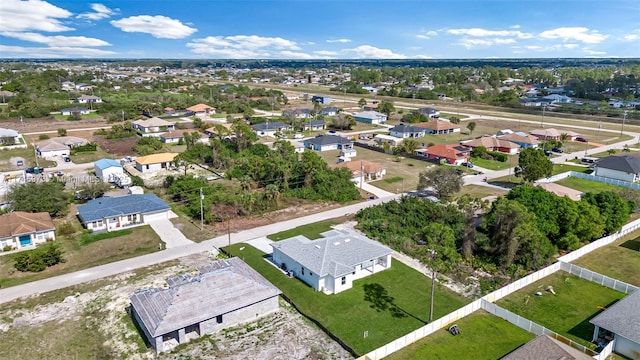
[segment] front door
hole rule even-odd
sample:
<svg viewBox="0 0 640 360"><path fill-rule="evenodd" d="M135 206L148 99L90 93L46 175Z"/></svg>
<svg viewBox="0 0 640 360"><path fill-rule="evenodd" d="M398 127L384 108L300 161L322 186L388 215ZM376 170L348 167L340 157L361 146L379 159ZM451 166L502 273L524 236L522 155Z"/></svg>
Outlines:
<svg viewBox="0 0 640 360"><path fill-rule="evenodd" d="M29 235L24 235L19 237L20 246L26 246L31 245L31 236Z"/></svg>

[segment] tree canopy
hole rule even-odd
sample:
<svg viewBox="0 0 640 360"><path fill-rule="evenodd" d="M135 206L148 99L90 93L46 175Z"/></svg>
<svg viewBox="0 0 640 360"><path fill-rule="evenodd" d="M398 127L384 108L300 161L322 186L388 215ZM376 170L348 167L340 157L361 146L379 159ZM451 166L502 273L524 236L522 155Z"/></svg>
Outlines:
<svg viewBox="0 0 640 360"><path fill-rule="evenodd" d="M67 207L70 201L69 195L64 192L64 183L56 181L50 181L48 182L29 182L11 187L6 195L7 200L14 211L37 212L47 212L52 216L63 216L67 211Z"/></svg>
<svg viewBox="0 0 640 360"><path fill-rule="evenodd" d="M522 176L527 181L532 182L538 179L551 176L553 169L553 164L544 153L545 152L541 149L528 148L521 151L519 157L519 171L515 171L517 176Z"/></svg>
<svg viewBox="0 0 640 360"><path fill-rule="evenodd" d="M418 189L424 189L432 186L438 196L446 198L460 191L463 184L462 174L458 173L455 168L444 166L439 166L434 169L424 171L419 174L419 178Z"/></svg>

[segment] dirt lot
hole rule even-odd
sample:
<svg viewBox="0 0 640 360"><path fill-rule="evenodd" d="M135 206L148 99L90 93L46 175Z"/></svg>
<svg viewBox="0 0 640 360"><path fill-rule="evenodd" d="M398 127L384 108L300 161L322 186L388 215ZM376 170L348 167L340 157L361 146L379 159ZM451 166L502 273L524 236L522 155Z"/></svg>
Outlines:
<svg viewBox="0 0 640 360"><path fill-rule="evenodd" d="M128 296L134 291L143 287L162 286L166 277L182 273L193 273L195 268L212 260L208 252L183 258L179 261L133 272L124 273L114 277L86 284L75 293L61 292L51 296L41 296L5 304L0 311L0 358L7 359L41 358L52 359L150 359L157 358L152 350L148 349L126 311L129 301ZM281 310L275 314L256 322L202 338L159 357L163 359L214 358L235 359L345 359L350 357L343 349L291 308L282 305Z"/></svg>
<svg viewBox="0 0 640 360"><path fill-rule="evenodd" d="M46 117L42 118L25 119L21 122L19 118L0 121L0 127L10 128L18 131L22 133L46 131L54 131L59 128L74 129L92 127L107 126L106 121L102 119L95 119L74 121L62 120L57 120L52 117Z"/></svg>
<svg viewBox="0 0 640 360"><path fill-rule="evenodd" d="M93 140L100 148L109 153L117 157L128 155L132 155L132 146L140 139L137 136L123 139L107 139L103 136L93 136Z"/></svg>

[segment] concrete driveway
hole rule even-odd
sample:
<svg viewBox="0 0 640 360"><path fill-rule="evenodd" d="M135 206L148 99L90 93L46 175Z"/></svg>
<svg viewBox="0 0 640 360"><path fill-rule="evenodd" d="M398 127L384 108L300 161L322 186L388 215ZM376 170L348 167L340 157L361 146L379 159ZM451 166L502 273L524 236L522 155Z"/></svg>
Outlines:
<svg viewBox="0 0 640 360"><path fill-rule="evenodd" d="M190 245L194 243L194 242L186 238L182 232L176 228L172 222L168 219L162 219L158 220L153 220L148 223L165 244L165 248L168 249L186 245Z"/></svg>
<svg viewBox="0 0 640 360"><path fill-rule="evenodd" d="M246 241L246 243L250 245L267 254L271 254L273 248L269 245L274 242L266 237L260 237L258 238L257 238Z"/></svg>

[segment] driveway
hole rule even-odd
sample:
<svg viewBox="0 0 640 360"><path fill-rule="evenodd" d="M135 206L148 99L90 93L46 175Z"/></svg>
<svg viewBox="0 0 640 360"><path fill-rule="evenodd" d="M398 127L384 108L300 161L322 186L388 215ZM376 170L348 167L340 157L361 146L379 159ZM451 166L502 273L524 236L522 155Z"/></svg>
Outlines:
<svg viewBox="0 0 640 360"><path fill-rule="evenodd" d="M375 196L379 198L383 198L397 195L395 194L387 191L374 186L364 182L362 185L362 190L364 190L375 195ZM360 178L356 178L358 181L357 186L359 186L359 184Z"/></svg>
<svg viewBox="0 0 640 360"><path fill-rule="evenodd" d="M274 242L266 237L260 237L258 238L257 238L246 241L246 243L250 245L267 254L271 254L272 252L272 247L269 245Z"/></svg>
<svg viewBox="0 0 640 360"><path fill-rule="evenodd" d="M154 220L148 223L165 244L165 248L168 249L186 245L190 245L194 243L194 242L186 238L182 232L176 228L172 222L168 219L162 219L158 220Z"/></svg>

